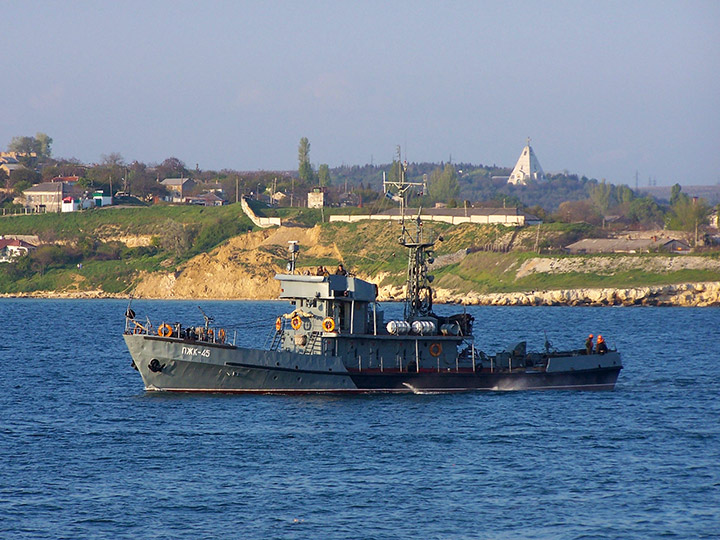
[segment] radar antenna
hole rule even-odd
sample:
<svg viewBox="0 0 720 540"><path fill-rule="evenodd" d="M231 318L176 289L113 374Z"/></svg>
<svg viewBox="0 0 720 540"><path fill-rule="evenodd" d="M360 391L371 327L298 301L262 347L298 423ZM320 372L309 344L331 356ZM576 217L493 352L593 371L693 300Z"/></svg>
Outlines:
<svg viewBox="0 0 720 540"><path fill-rule="evenodd" d="M423 225L420 218L421 208L418 209L418 215L410 221L415 222L415 231L411 232L406 226L405 212L408 200L413 188L421 188L420 195L427 191L425 175L422 182L410 182L406 180L407 162L402 162L400 156L400 149L398 146L398 168L396 181L383 179L383 186L386 196L400 203L400 213L401 233L398 242L408 249L408 260L404 314L405 320L411 321L419 317L432 315L432 289L430 285L435 277L428 274L428 265L434 263L433 254L434 241L424 241L423 236ZM391 193L390 189L394 190L396 194ZM442 236L437 238L442 242Z"/></svg>

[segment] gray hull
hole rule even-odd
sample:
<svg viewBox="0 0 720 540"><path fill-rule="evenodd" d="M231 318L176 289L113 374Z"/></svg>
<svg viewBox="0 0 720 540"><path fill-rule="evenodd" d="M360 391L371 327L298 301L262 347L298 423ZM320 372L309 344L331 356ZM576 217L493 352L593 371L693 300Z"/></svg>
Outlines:
<svg viewBox="0 0 720 540"><path fill-rule="evenodd" d="M311 355L289 352L240 348L228 345L202 343L156 336L130 334L124 336L126 343L147 390L156 391L200 392L317 393L388 392L408 393L465 391L474 390L591 389L596 390L613 389L621 368L620 355L614 352L577 358L582 360L581 369L545 371L519 369L503 373L480 370L441 371L429 369L406 372L371 369L347 369L339 357L328 355Z"/></svg>

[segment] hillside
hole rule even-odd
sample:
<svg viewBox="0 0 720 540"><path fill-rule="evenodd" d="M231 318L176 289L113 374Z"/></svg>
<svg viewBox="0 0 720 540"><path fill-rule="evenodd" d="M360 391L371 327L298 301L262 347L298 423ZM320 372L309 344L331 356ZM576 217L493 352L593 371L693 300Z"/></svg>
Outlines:
<svg viewBox="0 0 720 540"><path fill-rule="evenodd" d="M383 299L401 298L408 253L398 242L398 225L390 222L324 223L309 227L283 227L255 231L235 205L215 209L193 207L117 209L86 213L87 222L76 221L82 216L46 215L0 220L0 233L37 234L66 245L69 256L51 261L39 270L28 267L24 274L4 267L0 279L0 292L9 295L129 295L154 298L273 299L280 292L273 276L285 268L288 240L300 242L299 271L313 272L319 264L332 269L341 262L354 274L379 284ZM608 255L598 256L538 255L532 251L535 244L547 249L566 244L592 232L584 225L544 224L540 235L535 227L520 229L470 224L454 226L441 223L425 224L424 238L444 238L436 244L435 263L431 268L438 301L498 302L480 298L484 295L579 289L621 289L720 281L720 258L716 255ZM191 230L182 252L175 243ZM85 247L88 236L94 237L93 249ZM537 303L541 300L524 300L520 303Z"/></svg>

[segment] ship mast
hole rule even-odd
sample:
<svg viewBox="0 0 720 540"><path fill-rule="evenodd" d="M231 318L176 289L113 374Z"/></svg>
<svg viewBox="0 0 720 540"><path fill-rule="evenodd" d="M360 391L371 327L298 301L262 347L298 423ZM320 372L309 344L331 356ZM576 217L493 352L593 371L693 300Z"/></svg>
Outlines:
<svg viewBox="0 0 720 540"><path fill-rule="evenodd" d="M413 188L421 188L425 193L426 189L426 182L410 182L406 180L407 163L400 160L400 151L398 147L398 172L396 180L383 180L383 186L386 196L400 202L400 213L401 235L397 241L408 249L408 259L404 313L405 320L412 321L420 317L432 315L432 291L430 284L433 280L433 276L427 273L428 267L434 260L432 256L433 252L434 241L427 241L423 239L423 226L420 216L420 210L415 218L408 221L416 226L412 232L406 225L405 211L410 194ZM395 195L388 188L395 190Z"/></svg>

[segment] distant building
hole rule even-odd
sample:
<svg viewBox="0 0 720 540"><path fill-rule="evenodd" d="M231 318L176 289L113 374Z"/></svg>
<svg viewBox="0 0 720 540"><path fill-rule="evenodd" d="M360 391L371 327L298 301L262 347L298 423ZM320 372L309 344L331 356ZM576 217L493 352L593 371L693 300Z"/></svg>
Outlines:
<svg viewBox="0 0 720 540"><path fill-rule="evenodd" d="M30 251L36 249L35 246L22 240L2 237L0 237L0 263L5 263L10 262L19 257L26 254Z"/></svg>
<svg viewBox="0 0 720 540"><path fill-rule="evenodd" d="M687 253L691 251L690 245L680 240L674 239L653 237L651 238L625 238L603 239L584 239L569 245L564 248L568 253L575 254L602 253L643 253L657 251L680 253Z"/></svg>
<svg viewBox="0 0 720 540"><path fill-rule="evenodd" d="M214 193L220 197L225 198L225 193L223 184L217 181L213 182L197 183L195 187L203 192L209 192Z"/></svg>
<svg viewBox="0 0 720 540"><path fill-rule="evenodd" d="M63 182L46 182L32 186L23 192L25 199L25 207L35 212L61 212L63 201L66 197L80 197L82 193L81 189Z"/></svg>
<svg viewBox="0 0 720 540"><path fill-rule="evenodd" d="M524 185L531 181L542 181L546 180L543 170L530 144L530 139L528 138L527 144L524 148L508 180L508 183Z"/></svg>
<svg viewBox="0 0 720 540"><path fill-rule="evenodd" d="M718 210L713 211L709 216L709 225L712 227L716 228L720 228L719 223L719 214Z"/></svg>
<svg viewBox="0 0 720 540"><path fill-rule="evenodd" d="M215 193L207 192L199 195L185 197L184 202L187 204L191 204L205 206L221 206L226 203L222 198L218 196Z"/></svg>
<svg viewBox="0 0 720 540"><path fill-rule="evenodd" d="M322 208L324 205L324 198L325 194L323 188L316 187L310 192L308 192L308 208Z"/></svg>
<svg viewBox="0 0 720 540"><path fill-rule="evenodd" d="M272 204L277 205L281 204L284 201L288 198L286 194L282 192L279 191L274 193L271 196L271 200Z"/></svg>
<svg viewBox="0 0 720 540"><path fill-rule="evenodd" d="M185 197L189 196L190 192L195 186L196 182L189 178L168 178L162 181L161 180L161 185L165 186L172 195L166 199L171 202L183 202Z"/></svg>
<svg viewBox="0 0 720 540"><path fill-rule="evenodd" d="M57 176L59 177L55 177L50 180L52 182L62 182L67 183L71 185L75 185L80 179L80 177L78 176Z"/></svg>
<svg viewBox="0 0 720 540"><path fill-rule="evenodd" d="M21 164L20 164L16 158L10 155L0 157L0 169L4 170L9 177L12 172L16 170L26 168Z"/></svg>

